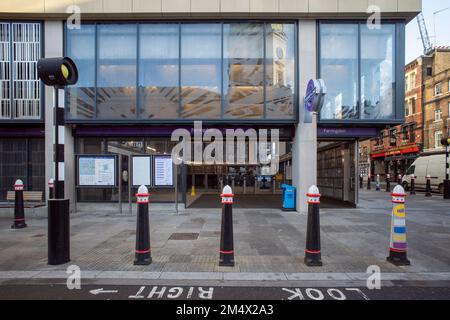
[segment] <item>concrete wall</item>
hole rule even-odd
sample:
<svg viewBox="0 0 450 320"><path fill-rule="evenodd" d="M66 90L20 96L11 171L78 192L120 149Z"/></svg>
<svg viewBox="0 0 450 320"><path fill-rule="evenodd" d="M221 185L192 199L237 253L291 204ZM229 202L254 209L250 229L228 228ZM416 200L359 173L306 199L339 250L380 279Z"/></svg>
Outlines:
<svg viewBox="0 0 450 320"><path fill-rule="evenodd" d="M254 15L261 16L276 15L306 17L311 15L317 16L365 16L369 5L375 5L379 7L384 15L389 17L396 16L411 18L421 10L423 0L298 0L0 0L0 13L36 14L52 16L60 16L65 13L68 6L73 5L79 6L82 12L92 16L139 15L168 16L200 16L206 13L209 17L216 16L249 16Z"/></svg>

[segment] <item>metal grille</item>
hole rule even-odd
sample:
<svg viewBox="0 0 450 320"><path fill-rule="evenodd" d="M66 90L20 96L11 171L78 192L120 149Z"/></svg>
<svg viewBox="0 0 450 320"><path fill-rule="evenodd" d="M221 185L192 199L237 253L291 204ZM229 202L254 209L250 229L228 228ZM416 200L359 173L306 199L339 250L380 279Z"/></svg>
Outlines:
<svg viewBox="0 0 450 320"><path fill-rule="evenodd" d="M10 25L7 23L0 23L0 119L11 119L11 109L10 70Z"/></svg>
<svg viewBox="0 0 450 320"><path fill-rule="evenodd" d="M13 78L13 118L18 119L41 119L40 109L40 82L37 73L37 62L41 56L40 47L41 27L39 23L13 23L12 26L13 31L12 35L13 55L13 68L12 72Z"/></svg>

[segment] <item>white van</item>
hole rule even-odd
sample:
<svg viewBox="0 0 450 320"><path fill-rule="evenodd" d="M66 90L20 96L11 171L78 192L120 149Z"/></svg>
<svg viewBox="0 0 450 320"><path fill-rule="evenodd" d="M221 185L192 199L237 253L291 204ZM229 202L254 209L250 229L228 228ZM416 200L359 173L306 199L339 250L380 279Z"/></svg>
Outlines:
<svg viewBox="0 0 450 320"><path fill-rule="evenodd" d="M440 155L422 156L415 160L415 161L407 171L406 175L402 179L402 184L406 191L408 190L411 182L411 175L413 174L416 176L415 183L416 188L421 189L425 189L427 180L425 179L428 174L431 176L431 185L432 191L437 191L443 194L443 182L445 178L446 167L445 162L445 154Z"/></svg>

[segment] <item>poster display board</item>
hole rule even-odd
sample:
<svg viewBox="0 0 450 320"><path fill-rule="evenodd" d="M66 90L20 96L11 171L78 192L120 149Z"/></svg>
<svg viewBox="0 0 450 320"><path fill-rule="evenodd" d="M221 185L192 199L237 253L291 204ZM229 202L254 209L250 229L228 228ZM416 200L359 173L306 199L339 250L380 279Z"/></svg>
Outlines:
<svg viewBox="0 0 450 320"><path fill-rule="evenodd" d="M132 161L132 185L135 186L142 186L140 185L151 186L151 156L133 156Z"/></svg>
<svg viewBox="0 0 450 320"><path fill-rule="evenodd" d="M173 186L173 165L171 156L155 156L154 161L155 186Z"/></svg>
<svg viewBox="0 0 450 320"><path fill-rule="evenodd" d="M116 163L116 156L79 156L78 161L78 182L79 186L105 186L112 187L116 186L116 174L117 170Z"/></svg>

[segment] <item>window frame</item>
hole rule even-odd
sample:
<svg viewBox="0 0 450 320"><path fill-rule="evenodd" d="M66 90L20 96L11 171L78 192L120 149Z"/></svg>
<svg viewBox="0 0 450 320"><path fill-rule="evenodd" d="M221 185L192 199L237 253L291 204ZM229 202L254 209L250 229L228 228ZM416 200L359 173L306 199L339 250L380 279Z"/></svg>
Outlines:
<svg viewBox="0 0 450 320"><path fill-rule="evenodd" d="M443 136L443 131L441 130L437 130L434 135L435 139L435 149L440 149L442 148L441 141L441 140ZM437 137L440 135L440 138Z"/></svg>
<svg viewBox="0 0 450 320"><path fill-rule="evenodd" d="M438 82L440 83L436 83L434 87L434 96L437 97L442 95L443 94L442 87L442 82ZM436 89L440 88L439 89L439 90Z"/></svg>
<svg viewBox="0 0 450 320"><path fill-rule="evenodd" d="M223 124L227 123L242 124L251 124L255 123L266 124L297 124L299 121L300 110L299 87L299 55L298 20L274 18L270 20L252 19L241 20L237 21L224 19L219 20L215 19L193 20L166 20L162 21L134 20L121 21L107 20L101 20L96 22L90 21L82 21L80 25L95 25L96 35L95 41L96 51L96 65L98 62L98 25L109 25L120 24L137 25L138 30L137 69L136 91L137 97L137 108L139 111L142 107L142 103L138 88L139 82L139 64L140 58L139 45L140 41L139 32L140 25L155 24L173 24L178 25L180 29L179 38L180 45L178 50L181 50L181 25L186 24L199 24L216 23L222 25L222 47L223 49L223 25L229 23L258 23L263 25L264 33L264 47L266 43L266 28L267 24L292 24L294 27L294 61L295 65L294 72L295 85L294 90L294 113L292 119L278 118L266 118L266 109L268 104L264 94L264 118L258 119L238 119L240 118L229 119L222 117L219 119L197 118L189 118L185 119L180 117L169 119L140 119L138 111L135 119L100 119L96 117L92 119L75 119L67 117L68 109L67 98L65 102L65 107L66 123L72 124L93 123L104 124L127 123L175 124L190 124L194 121L202 121L208 124ZM63 52L66 53L68 40L67 22L64 23L63 46ZM223 115L224 108L223 103L223 82L221 85L221 115ZM264 75L264 92L267 86L265 74ZM266 65L266 51L264 48L264 66ZM181 110L181 99L179 99L179 110ZM222 67L224 62L222 49ZM180 61L179 72L181 72L181 58ZM181 78L179 78L179 86L181 86ZM97 110L97 100L94 108ZM97 74L96 76L96 88L97 86Z"/></svg>
<svg viewBox="0 0 450 320"><path fill-rule="evenodd" d="M395 89L393 103L393 117L390 119L361 119L361 112L362 103L361 72L361 25L365 25L367 21L358 19L333 20L325 19L318 19L316 23L317 63L316 72L319 78L321 77L320 71L321 69L321 37L321 25L328 24L353 24L357 25L359 30L358 35L358 60L359 68L358 73L359 75L357 80L358 84L358 109L359 119L321 119L320 113L318 116L318 123L326 125L328 124L333 125L341 124L358 125L365 125L369 124L380 125L397 125L404 122L405 112L404 106L405 96L405 74L404 70L405 60L405 28L406 24L404 20L392 19L381 20L381 24L393 24L395 28L394 35L395 46L394 47L394 70Z"/></svg>
<svg viewBox="0 0 450 320"><path fill-rule="evenodd" d="M29 124L40 124L44 123L45 119L45 114L46 110L45 105L46 101L45 96L45 87L41 80L39 81L40 95L40 118L31 119L19 118L13 118L13 112L12 112L14 96L13 95L13 84L14 80L13 73L13 48L12 44L13 40L12 33L12 25L21 23L26 24L40 24L40 49L39 47L40 54L40 58L43 58L45 55L45 33L44 22L40 20L4 20L0 19L0 23L4 23L9 25L10 34L10 38L9 40L10 46L9 50L10 54L10 90L11 112L11 118L0 118L0 124L12 123Z"/></svg>

